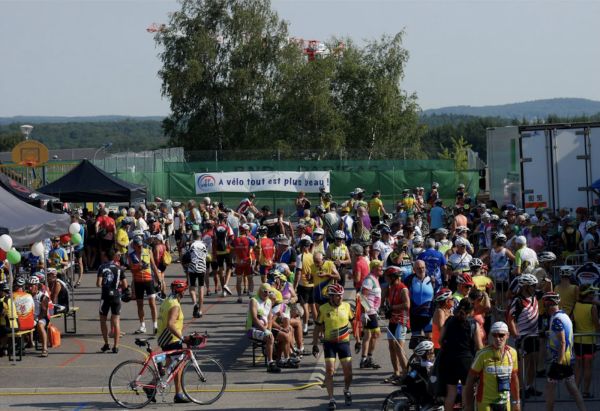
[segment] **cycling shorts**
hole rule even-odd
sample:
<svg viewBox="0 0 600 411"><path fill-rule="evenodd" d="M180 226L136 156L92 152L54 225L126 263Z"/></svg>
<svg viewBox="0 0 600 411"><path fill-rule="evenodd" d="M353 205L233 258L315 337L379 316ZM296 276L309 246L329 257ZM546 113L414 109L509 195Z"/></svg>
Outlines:
<svg viewBox="0 0 600 411"><path fill-rule="evenodd" d="M349 342L329 342L325 341L323 346L324 350L324 355L325 361L335 361L336 357L342 362L346 362L351 361L351 353L350 346Z"/></svg>

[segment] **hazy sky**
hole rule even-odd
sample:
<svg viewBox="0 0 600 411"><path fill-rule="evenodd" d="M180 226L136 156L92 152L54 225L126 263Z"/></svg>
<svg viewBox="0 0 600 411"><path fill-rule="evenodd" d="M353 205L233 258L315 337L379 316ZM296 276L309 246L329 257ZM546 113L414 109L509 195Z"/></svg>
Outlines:
<svg viewBox="0 0 600 411"><path fill-rule="evenodd" d="M309 39L327 40L332 36L349 36L358 41L406 30L404 45L411 53L402 87L417 95L423 109L452 105L486 105L555 97L581 97L600 100L600 1L567 0L563 1L493 1L487 0L445 1L273 0L273 6L281 17L290 22L291 35ZM179 7L175 0L51 0L41 1L19 0L0 0L0 116L29 115L167 115L170 104L160 94L158 50L151 35L144 30L151 22L167 22L167 13Z"/></svg>

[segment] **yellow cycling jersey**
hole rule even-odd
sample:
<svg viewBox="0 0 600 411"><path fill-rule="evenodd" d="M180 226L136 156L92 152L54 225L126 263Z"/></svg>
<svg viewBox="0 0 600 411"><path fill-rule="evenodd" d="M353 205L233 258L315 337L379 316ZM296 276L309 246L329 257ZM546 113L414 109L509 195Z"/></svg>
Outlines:
<svg viewBox="0 0 600 411"><path fill-rule="evenodd" d="M343 260L346 256L348 250L347 246L343 243L339 246L334 243L335 244L330 244L328 248L328 252L332 260L337 261Z"/></svg>
<svg viewBox="0 0 600 411"><path fill-rule="evenodd" d="M182 334L184 316L179 302L175 296L170 296L164 300L160 307L159 313L157 334L158 336L158 343L161 347L179 341L179 338L170 331L168 326L169 312L174 307L179 307L179 314L174 327Z"/></svg>
<svg viewBox="0 0 600 411"><path fill-rule="evenodd" d="M330 276L324 276L322 277L318 274L332 274L335 268L335 264L331 261L327 260L328 261L324 261L321 267L317 267L316 264L313 264L311 273L314 286L317 286L324 281L330 280Z"/></svg>
<svg viewBox="0 0 600 411"><path fill-rule="evenodd" d="M324 340L328 342L347 342L350 340L351 322L354 318L354 314L349 304L343 301L337 308L327 303L319 307L319 314L316 323L324 325Z"/></svg>
<svg viewBox="0 0 600 411"><path fill-rule="evenodd" d="M517 353L515 349L507 345L502 354L490 346L484 348L478 352L471 367L470 373L477 375L479 378L479 382L476 395L477 411L491 411L490 404L506 404L506 410L510 411L510 391L505 391L499 392L499 380L509 381L504 385L509 387L511 375L518 372L518 364Z"/></svg>

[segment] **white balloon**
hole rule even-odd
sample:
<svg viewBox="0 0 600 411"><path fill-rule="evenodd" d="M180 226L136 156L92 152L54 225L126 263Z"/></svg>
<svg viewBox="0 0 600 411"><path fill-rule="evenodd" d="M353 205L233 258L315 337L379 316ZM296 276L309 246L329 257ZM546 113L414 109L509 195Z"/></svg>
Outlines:
<svg viewBox="0 0 600 411"><path fill-rule="evenodd" d="M42 242L35 242L31 247L31 251L34 256L40 257L44 255L45 251L45 250L44 246Z"/></svg>
<svg viewBox="0 0 600 411"><path fill-rule="evenodd" d="M0 249L1 249L6 252L10 251L12 247L13 243L13 242L12 238L8 235L4 234L0 236Z"/></svg>
<svg viewBox="0 0 600 411"><path fill-rule="evenodd" d="M69 228L69 233L72 235L80 232L81 227L79 223L75 222L71 224Z"/></svg>

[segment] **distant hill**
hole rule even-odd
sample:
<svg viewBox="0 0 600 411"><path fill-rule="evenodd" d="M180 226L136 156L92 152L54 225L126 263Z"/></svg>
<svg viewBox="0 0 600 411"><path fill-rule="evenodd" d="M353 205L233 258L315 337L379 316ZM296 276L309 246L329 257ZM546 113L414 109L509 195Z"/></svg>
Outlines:
<svg viewBox="0 0 600 411"><path fill-rule="evenodd" d="M500 105L481 106L477 107L473 106L452 106L426 110L422 114L426 116L448 114L469 116L486 117L500 117L512 119L525 119L529 120L538 119L545 119L549 116L553 115L561 117L569 117L588 116L600 113L600 101L578 98L557 98L553 99L538 100Z"/></svg>
<svg viewBox="0 0 600 411"><path fill-rule="evenodd" d="M30 124L34 126L31 137L42 142L50 149L85 148L96 147L109 142L113 143L111 151L139 151L155 149L166 146L168 141L163 132L161 119L150 120L139 117L132 118L124 117L119 119L109 120L105 116L103 121L94 117L94 121L77 120L73 118L63 121L34 121L12 122L6 125L0 124L0 142L4 139L9 139L22 136L19 130L19 124ZM22 117L27 120L33 120L35 117Z"/></svg>
<svg viewBox="0 0 600 411"><path fill-rule="evenodd" d="M148 121L162 121L164 117L158 116L131 116L109 115L102 116L77 116L73 117L61 116L24 116L4 117L0 117L0 125L17 124L21 125L24 124L57 123L69 123L92 122L98 123L109 122L115 122L127 120Z"/></svg>

